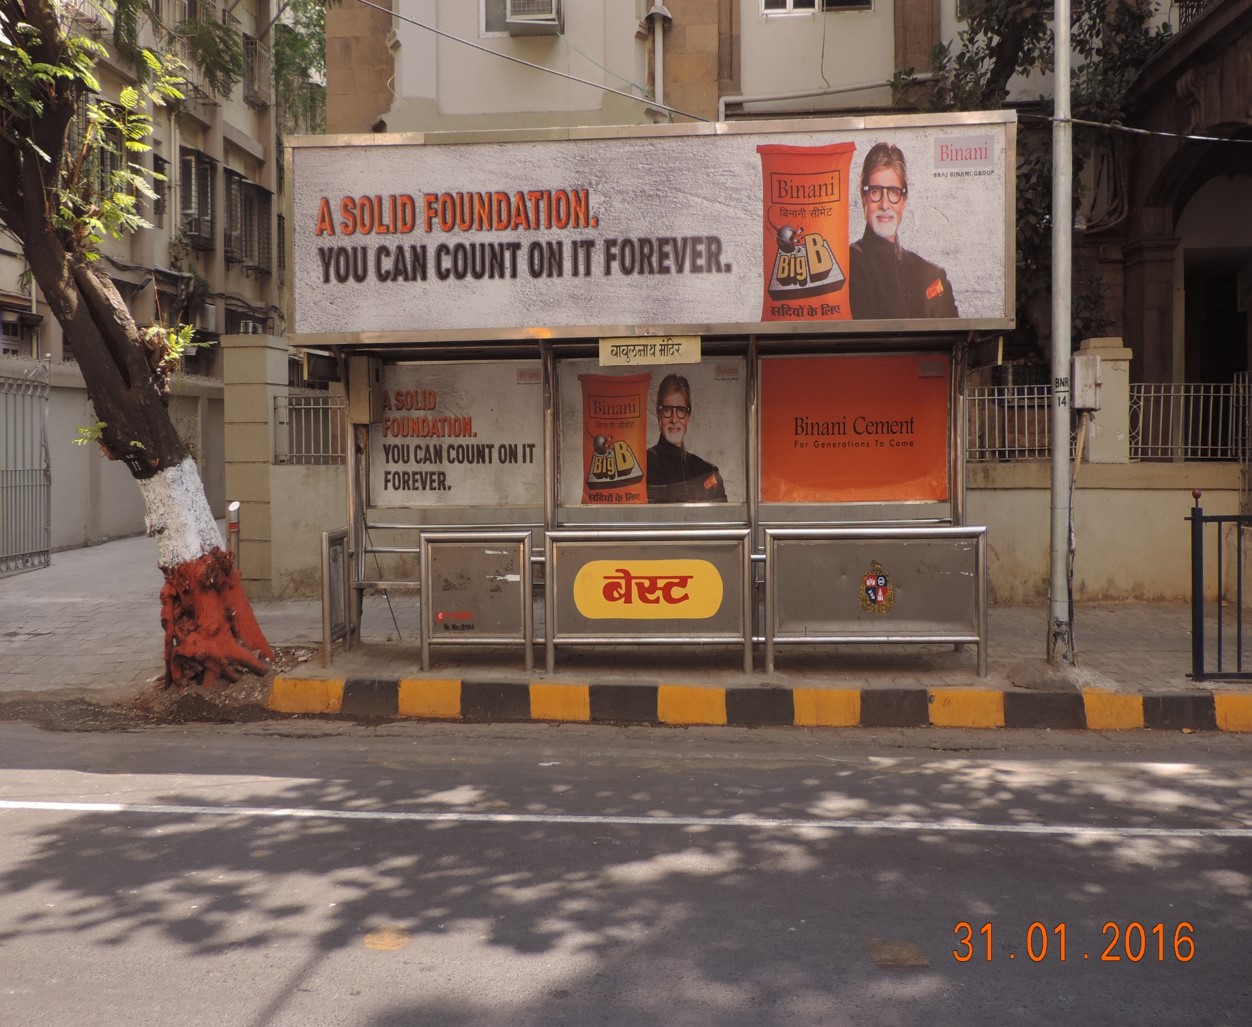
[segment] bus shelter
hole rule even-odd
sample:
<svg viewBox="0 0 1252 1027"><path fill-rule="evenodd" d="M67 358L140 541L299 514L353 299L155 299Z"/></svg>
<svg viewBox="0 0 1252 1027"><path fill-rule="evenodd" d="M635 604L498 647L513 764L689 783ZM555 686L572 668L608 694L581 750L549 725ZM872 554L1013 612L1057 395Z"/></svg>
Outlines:
<svg viewBox="0 0 1252 1027"><path fill-rule="evenodd" d="M529 667L540 638L549 672L564 647L621 645L646 663L657 646L707 643L741 651L748 672L758 650L771 671L779 648L798 643L977 643L980 673L986 669L986 529L965 524L961 368L969 340L1012 327L1015 118L1005 112L897 117L426 136L319 137L293 140L288 161L294 344L335 353L346 383L352 432L346 566L350 637L365 589L420 588L422 667L440 645L516 645Z"/></svg>

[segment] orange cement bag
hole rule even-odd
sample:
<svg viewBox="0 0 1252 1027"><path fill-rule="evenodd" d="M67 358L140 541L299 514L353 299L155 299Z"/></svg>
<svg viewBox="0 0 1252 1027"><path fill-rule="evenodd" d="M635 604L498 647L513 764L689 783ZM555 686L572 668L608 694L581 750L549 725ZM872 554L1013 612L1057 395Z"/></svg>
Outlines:
<svg viewBox="0 0 1252 1027"><path fill-rule="evenodd" d="M647 495L645 482L647 453L648 399L651 386L651 373L619 376L587 374L579 375L583 396L584 503L647 503Z"/></svg>
<svg viewBox="0 0 1252 1027"><path fill-rule="evenodd" d="M762 320L843 320L852 317L845 287L849 256L849 177L854 144L850 142L817 147L762 145L757 148L762 160L764 217L763 222L764 296Z"/></svg>

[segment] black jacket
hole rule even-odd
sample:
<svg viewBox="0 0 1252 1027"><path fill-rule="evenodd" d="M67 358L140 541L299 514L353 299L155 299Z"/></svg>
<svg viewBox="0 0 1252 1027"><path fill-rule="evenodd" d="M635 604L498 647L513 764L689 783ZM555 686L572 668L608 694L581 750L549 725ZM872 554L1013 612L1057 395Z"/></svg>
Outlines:
<svg viewBox="0 0 1252 1027"><path fill-rule="evenodd" d="M895 319L956 318L958 313L951 286L943 269L894 242L883 239L867 227L864 236L850 246L849 297L853 319Z"/></svg>
<svg viewBox="0 0 1252 1027"><path fill-rule="evenodd" d="M661 437L656 444L647 450L647 493L649 503L678 503L726 501L727 497L723 480L717 467Z"/></svg>

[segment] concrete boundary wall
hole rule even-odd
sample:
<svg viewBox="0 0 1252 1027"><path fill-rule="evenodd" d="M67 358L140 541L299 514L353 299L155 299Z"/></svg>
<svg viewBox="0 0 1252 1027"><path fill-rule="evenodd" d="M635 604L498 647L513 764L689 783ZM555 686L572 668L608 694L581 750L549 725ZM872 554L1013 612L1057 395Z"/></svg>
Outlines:
<svg viewBox="0 0 1252 1027"><path fill-rule="evenodd" d="M96 444L77 445L78 429L91 427L96 421L81 373L75 362L52 364L47 427L51 478L51 546L54 551L81 547L145 532L143 498L126 468L108 459ZM187 439L198 462L212 511L218 518L225 516L225 454L223 424L223 383L209 379L186 377L173 380L169 407L179 433ZM37 365L32 360L6 359L0 365L5 373L20 375Z"/></svg>
<svg viewBox="0 0 1252 1027"><path fill-rule="evenodd" d="M1186 519L1194 502L1192 490L1202 490L1201 505L1208 514L1238 514L1240 467L1232 463L1141 463L1114 465L1081 464L1077 467L1074 506L1075 557L1074 594L1080 600L1190 599L1190 524ZM1049 581L1050 512L1050 465L1045 461L971 465L968 474L968 522L988 525L990 599L995 602L1030 602L1047 598ZM1216 598L1217 543L1211 537L1206 548L1206 592ZM1232 583L1234 545L1227 539L1226 582Z"/></svg>

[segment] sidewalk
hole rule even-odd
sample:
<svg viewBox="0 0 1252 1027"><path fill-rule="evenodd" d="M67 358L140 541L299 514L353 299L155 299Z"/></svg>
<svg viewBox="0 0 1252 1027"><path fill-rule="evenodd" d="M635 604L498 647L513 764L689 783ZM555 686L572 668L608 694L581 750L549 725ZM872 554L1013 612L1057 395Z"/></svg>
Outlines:
<svg viewBox="0 0 1252 1027"><path fill-rule="evenodd" d="M554 675L544 673L544 646L535 646L535 670L527 675L520 652L510 649L483 651L433 647L431 672L421 673L416 598L368 596L363 617L363 644L336 653L331 668L321 667L321 609L317 600L262 600L253 606L271 645L313 648L309 661L277 678L268 705L277 711L342 713L357 716L405 716L669 723L776 723L987 726L1118 727L1143 726L1252 730L1252 682L1191 682L1190 607L1184 603L1083 604L1075 612L1078 667L1063 674L1043 662L1048 613L1044 604L990 608L989 676L977 678L975 647L921 646L777 648L775 673L744 675L741 651L707 646L583 651L558 650ZM153 540L137 537L55 554L49 568L0 579L0 699L82 697L113 703L133 696L162 677L159 585Z"/></svg>

